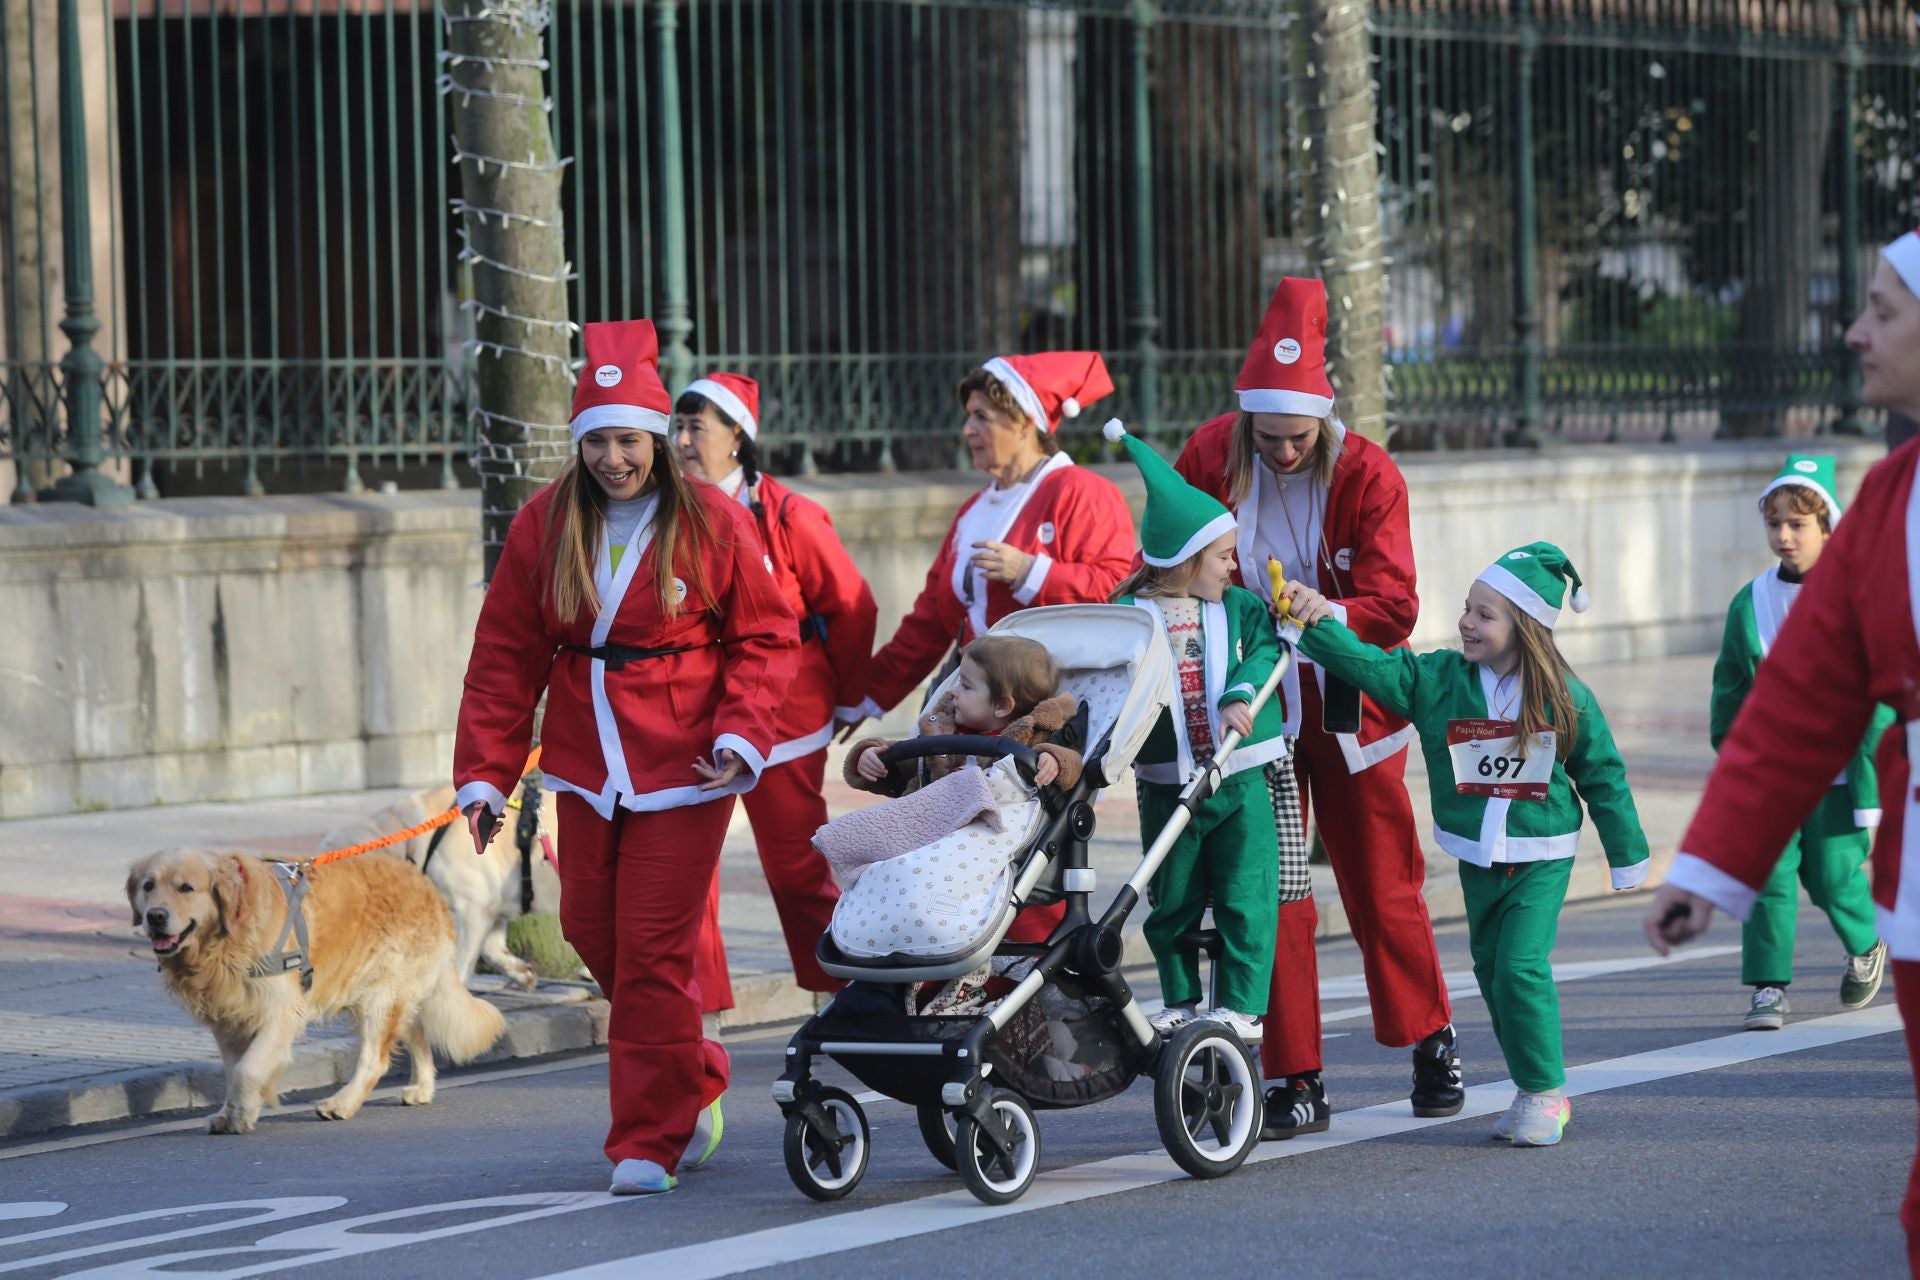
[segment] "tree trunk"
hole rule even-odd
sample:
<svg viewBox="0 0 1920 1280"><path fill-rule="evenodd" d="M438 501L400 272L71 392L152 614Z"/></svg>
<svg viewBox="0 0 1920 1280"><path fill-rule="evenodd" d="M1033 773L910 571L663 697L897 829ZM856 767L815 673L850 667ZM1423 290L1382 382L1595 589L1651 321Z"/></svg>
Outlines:
<svg viewBox="0 0 1920 1280"><path fill-rule="evenodd" d="M465 209L463 223L475 318L474 388L481 438L475 461L481 479L486 573L491 578L512 516L572 453L568 423L572 383L567 363L571 349L560 195L562 174L551 133L544 72L539 67L549 13L545 0L447 0L451 82L448 89Z"/></svg>
<svg viewBox="0 0 1920 1280"><path fill-rule="evenodd" d="M1758 119L1758 163L1751 209L1754 218L1729 403L1722 411L1724 436L1761 437L1781 434L1805 336L1810 281L1820 242L1822 176L1834 117L1834 67L1827 62L1781 63Z"/></svg>
<svg viewBox="0 0 1920 1280"><path fill-rule="evenodd" d="M1384 444L1387 434L1383 325L1385 288L1369 24L1365 0L1301 0L1295 37L1306 54L1293 81L1293 108L1303 134L1302 182L1309 232L1309 254L1326 283L1329 309L1328 367L1348 427Z"/></svg>

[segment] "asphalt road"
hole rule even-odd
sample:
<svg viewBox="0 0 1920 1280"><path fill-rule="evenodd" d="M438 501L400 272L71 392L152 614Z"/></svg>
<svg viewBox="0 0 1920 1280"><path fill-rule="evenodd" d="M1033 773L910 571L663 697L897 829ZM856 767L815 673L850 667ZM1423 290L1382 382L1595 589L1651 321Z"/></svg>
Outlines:
<svg viewBox="0 0 1920 1280"><path fill-rule="evenodd" d="M1372 1043L1350 941L1323 948L1329 1089L1337 1112L1329 1134L1263 1146L1244 1169L1218 1182L1188 1181L1158 1149L1148 1084L1084 1111L1041 1114L1044 1173L1021 1203L995 1211L979 1205L924 1152L908 1107L872 1102L873 1165L849 1200L819 1207L792 1188L781 1161L781 1117L767 1096L787 1031L731 1041L735 1073L721 1153L670 1196L619 1201L605 1195L603 1056L446 1074L435 1106L403 1109L386 1089L355 1121L334 1125L291 1105L248 1138L206 1137L198 1120L87 1131L0 1149L0 1275L409 1277L720 1276L776 1267L782 1277L1136 1274L1160 1266L1191 1274L1389 1275L1499 1272L1563 1276L1896 1276L1904 1262L1896 1210L1915 1136L1914 1095L1889 989L1868 1010L1844 1015L1837 1002L1841 949L1815 914L1802 913L1801 974L1787 1031L1743 1034L1735 933L1723 923L1675 963L1657 963L1638 935L1639 896L1567 911L1557 952L1574 1118L1560 1147L1520 1151L1488 1139L1491 1120L1512 1095L1468 973L1463 929L1441 931L1470 1085L1478 1085L1462 1118L1415 1122L1406 1106L1407 1054Z"/></svg>

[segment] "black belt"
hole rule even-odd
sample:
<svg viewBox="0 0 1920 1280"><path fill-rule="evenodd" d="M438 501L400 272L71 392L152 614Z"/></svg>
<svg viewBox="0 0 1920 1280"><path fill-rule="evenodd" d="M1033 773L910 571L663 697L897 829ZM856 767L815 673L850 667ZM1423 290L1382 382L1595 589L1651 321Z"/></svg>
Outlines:
<svg viewBox="0 0 1920 1280"><path fill-rule="evenodd" d="M630 663L663 657L707 646L698 645L645 648L610 643L595 647L567 644L563 648L604 662L609 671L619 671Z"/></svg>

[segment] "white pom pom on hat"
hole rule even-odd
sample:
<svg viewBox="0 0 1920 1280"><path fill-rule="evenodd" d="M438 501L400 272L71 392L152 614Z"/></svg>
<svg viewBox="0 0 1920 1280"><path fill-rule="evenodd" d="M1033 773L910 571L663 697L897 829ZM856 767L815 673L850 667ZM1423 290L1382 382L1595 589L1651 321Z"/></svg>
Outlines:
<svg viewBox="0 0 1920 1280"><path fill-rule="evenodd" d="M1108 421L1103 428L1102 434L1108 441L1117 442L1128 434L1121 420L1116 417Z"/></svg>
<svg viewBox="0 0 1920 1280"><path fill-rule="evenodd" d="M1069 418L1077 418L1082 410L1082 406L1076 398L1069 396L1062 403L1061 410L1064 417Z"/></svg>
<svg viewBox="0 0 1920 1280"><path fill-rule="evenodd" d="M1583 587L1574 591L1569 603L1573 611L1577 613L1583 613L1587 611L1590 605L1590 597Z"/></svg>

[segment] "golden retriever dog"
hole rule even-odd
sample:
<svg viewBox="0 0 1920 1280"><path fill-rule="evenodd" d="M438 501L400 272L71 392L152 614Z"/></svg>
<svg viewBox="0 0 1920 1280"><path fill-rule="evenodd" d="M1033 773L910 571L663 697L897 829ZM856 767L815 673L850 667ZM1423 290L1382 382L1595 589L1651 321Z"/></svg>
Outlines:
<svg viewBox="0 0 1920 1280"><path fill-rule="evenodd" d="M524 990L532 990L539 980L533 966L507 949L508 923L522 914L521 861L517 838L520 810L509 810L498 824L484 856L476 856L467 824L458 820L438 833L428 832L383 851L422 868L450 906L456 932L456 968L464 982L473 979L480 958ZM318 847L323 850L343 847L410 827L452 806L456 789L447 784L413 793L381 811L328 832ZM561 887L556 869L548 863L542 839L536 839L533 851L534 911L557 914ZM549 840L557 830L557 802L554 793L544 792L541 799L538 830Z"/></svg>
<svg viewBox="0 0 1920 1280"><path fill-rule="evenodd" d="M278 1082L294 1042L310 1022L350 1012L359 1031L358 1062L350 1080L317 1107L323 1119L351 1119L387 1069L396 1043L406 1044L412 1074L401 1100L410 1106L431 1103L435 1089L434 1048L463 1063L490 1047L506 1029L502 1012L466 991L454 965L454 929L446 904L417 869L396 858L362 855L311 869L304 904L313 987L304 991L299 972L252 977L251 967L274 950L287 919L287 895L267 861L243 853L187 851L158 852L134 864L126 884L134 925L144 927L167 988L215 1036L225 1065L226 1102L208 1121L209 1132L242 1134L254 1130L262 1107L278 1103Z"/></svg>

